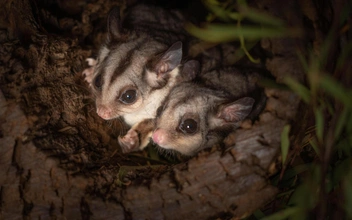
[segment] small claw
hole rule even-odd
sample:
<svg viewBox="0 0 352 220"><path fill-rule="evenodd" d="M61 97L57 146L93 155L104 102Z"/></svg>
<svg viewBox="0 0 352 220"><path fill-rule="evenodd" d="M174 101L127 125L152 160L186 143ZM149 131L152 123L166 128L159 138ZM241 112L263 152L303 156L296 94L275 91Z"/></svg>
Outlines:
<svg viewBox="0 0 352 220"><path fill-rule="evenodd" d="M95 66L97 62L95 59L91 58L87 58L86 61L87 62L88 62L89 67L83 70L82 75L83 75L86 82L88 82L89 86L91 86L93 78L93 77Z"/></svg>
<svg viewBox="0 0 352 220"><path fill-rule="evenodd" d="M93 79L94 67L91 67L84 69L82 73L83 77L84 75L84 79L87 83L88 82L89 85L91 85Z"/></svg>
<svg viewBox="0 0 352 220"><path fill-rule="evenodd" d="M87 62L89 66L95 66L97 62L96 59L92 58L87 58L86 61Z"/></svg>
<svg viewBox="0 0 352 220"><path fill-rule="evenodd" d="M139 141L138 134L135 130L131 129L130 129L125 136L121 137L121 136L118 137L118 141L121 147L123 153L127 153L140 150L139 149Z"/></svg>

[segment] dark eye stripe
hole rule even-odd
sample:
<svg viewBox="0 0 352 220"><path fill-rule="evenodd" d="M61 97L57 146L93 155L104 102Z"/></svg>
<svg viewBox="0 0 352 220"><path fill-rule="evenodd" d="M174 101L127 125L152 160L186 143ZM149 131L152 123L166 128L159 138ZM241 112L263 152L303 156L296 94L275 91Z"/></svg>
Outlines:
<svg viewBox="0 0 352 220"><path fill-rule="evenodd" d="M143 40L139 42L132 46L132 47L126 54L119 62L111 78L110 84L112 84L118 76L124 73L126 69L132 65L133 65L132 61L135 53L138 48L142 46L141 45L145 44L147 39L143 39ZM113 51L111 55L112 57L114 52L115 54L116 52L116 51Z"/></svg>

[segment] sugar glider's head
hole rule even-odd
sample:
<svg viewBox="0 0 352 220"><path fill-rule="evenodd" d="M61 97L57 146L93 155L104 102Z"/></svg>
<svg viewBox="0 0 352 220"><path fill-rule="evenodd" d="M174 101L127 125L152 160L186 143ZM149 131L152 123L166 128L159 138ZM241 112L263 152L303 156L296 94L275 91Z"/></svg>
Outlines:
<svg viewBox="0 0 352 220"><path fill-rule="evenodd" d="M97 58L97 63L94 69L92 84L92 90L96 97L97 114L104 119L111 119L138 111L142 110L146 104L151 102L148 95L153 91L158 90L164 87L178 75L182 56L182 45L181 41L174 42L170 44L153 39L147 34L143 32L138 33L123 27L119 9L116 8L110 12L108 19L108 27L107 42L102 47Z"/></svg>
<svg viewBox="0 0 352 220"><path fill-rule="evenodd" d="M228 100L221 91L215 91L198 85L194 83L183 83L173 89L167 98L165 104L158 109L156 121L156 128L153 133L152 138L154 142L162 148L175 150L185 155L192 155L203 148L210 147L222 140L223 136L233 129L251 112L254 102L253 98L246 97L235 100Z"/></svg>

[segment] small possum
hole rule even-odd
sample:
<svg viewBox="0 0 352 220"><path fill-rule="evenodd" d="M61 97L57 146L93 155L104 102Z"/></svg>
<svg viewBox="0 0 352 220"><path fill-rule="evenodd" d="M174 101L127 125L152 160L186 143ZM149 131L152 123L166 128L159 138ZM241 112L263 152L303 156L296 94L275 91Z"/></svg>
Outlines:
<svg viewBox="0 0 352 220"><path fill-rule="evenodd" d="M97 59L87 59L91 67L83 71L86 80L90 86L96 98L96 103L97 113L102 119L109 120L122 116L127 125L131 126L147 118L154 117L157 108L172 86L181 81L179 73L183 52L183 41L187 40L187 35L184 31L183 26L183 17L176 11L167 11L151 6L141 5L137 5L128 10L124 16L120 16L120 8L115 8L109 13L108 20L108 31L106 43L100 49ZM162 17L161 21L158 16Z"/></svg>
<svg viewBox="0 0 352 220"><path fill-rule="evenodd" d="M221 142L229 133L239 126L241 121L248 117L253 119L261 112L265 105L266 97L262 89L255 84L260 76L257 72L251 72L243 73L235 68L226 68L224 69L214 70L204 74L197 81L182 83L173 88L163 104L158 111L155 121L155 129L152 135L152 139L160 148L175 150L182 154L191 156L200 150L212 146Z"/></svg>
<svg viewBox="0 0 352 220"><path fill-rule="evenodd" d="M133 129L128 131L126 137L120 137L119 142L123 151L128 152L136 148L142 149L146 144L142 142L136 142L136 132L134 128L140 128L148 124L143 121L155 117L157 109L172 87L180 82L194 79L193 68L194 61L182 65L183 49L184 45L181 41L186 41L189 36L183 28L183 16L177 11L168 11L157 7L140 4L131 8L121 17L120 8L112 9L108 17L108 30L106 43L102 45L96 60L88 57L89 68L82 71L95 97L97 113L100 117L106 120L120 118ZM189 69L190 73L183 71L183 75L179 74L182 69Z"/></svg>
<svg viewBox="0 0 352 220"><path fill-rule="evenodd" d="M147 146L150 141L151 136L154 129L154 118L148 118L132 126L132 128L128 131L126 135L122 136L119 136L118 140L121 147L123 153L129 153L129 152L141 150ZM195 78L199 73L200 69L200 65L198 61L194 60L190 60L183 64L182 67L181 74L182 78L182 82L190 81Z"/></svg>
<svg viewBox="0 0 352 220"><path fill-rule="evenodd" d="M108 32L106 42L101 47L96 60L91 58L87 59L90 67L82 72L95 97L97 115L106 120L120 118L133 129L127 132L127 137L120 137L119 141L123 151L127 152L132 149L142 149L145 141L136 142L136 134L134 128L142 127L137 125L145 120L154 118L157 110L173 86L181 82L192 79L192 71L183 71L184 66L193 66L193 61L185 65L184 57L188 57L187 51L194 40L184 29L184 16L178 11L165 9L143 4L139 4L130 8L123 14L119 7L112 9L108 16L107 23ZM209 69L221 64L224 57L223 48L232 48L225 46L220 46L207 51L199 60L206 60L207 65L202 64L202 69ZM231 54L232 49L226 49L226 54ZM213 59L210 55L218 55ZM181 70L185 74L180 74Z"/></svg>

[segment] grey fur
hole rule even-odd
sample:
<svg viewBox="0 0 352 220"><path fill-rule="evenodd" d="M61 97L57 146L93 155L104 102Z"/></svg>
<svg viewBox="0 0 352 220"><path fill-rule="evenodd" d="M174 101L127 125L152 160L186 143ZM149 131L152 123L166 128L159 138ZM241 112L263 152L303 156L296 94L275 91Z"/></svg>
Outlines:
<svg viewBox="0 0 352 220"><path fill-rule="evenodd" d="M188 82L177 85L172 89L156 119L156 127L153 136L153 138L158 145L163 148L175 150L186 155L191 155L202 149L213 146L215 144L219 144L228 133L236 128L244 118L248 117L255 118L264 107L266 98L262 90L256 84L260 75L255 72L250 72L244 73L235 68L225 68L211 71L204 74L195 82ZM194 133L190 134L183 132L180 126L186 119L191 119L197 122L198 126L198 130ZM254 111L251 110L254 103Z"/></svg>

